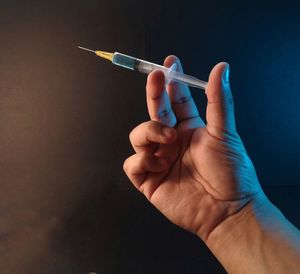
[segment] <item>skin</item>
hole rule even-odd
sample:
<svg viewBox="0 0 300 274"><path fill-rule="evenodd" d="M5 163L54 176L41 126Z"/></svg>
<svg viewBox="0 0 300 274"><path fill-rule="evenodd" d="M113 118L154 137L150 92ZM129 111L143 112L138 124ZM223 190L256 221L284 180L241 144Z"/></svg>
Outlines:
<svg viewBox="0 0 300 274"><path fill-rule="evenodd" d="M174 83L169 84L165 90L164 74L160 71L154 71L149 75L146 88L148 109L151 120L136 127L130 134L130 140L136 153L125 161L124 170L134 184L148 199L155 206L174 223L199 235L205 241L213 229L227 217L237 212L246 204L261 190L253 166L235 129L233 103L229 82L225 79L229 65L225 63L219 63L211 72L206 92L208 103L206 116L207 120L207 126L201 119L189 89L185 85ZM163 64L168 67L175 62L179 71L183 71L180 62L175 56L169 56Z"/></svg>
<svg viewBox="0 0 300 274"><path fill-rule="evenodd" d="M161 212L175 224L198 235L207 244L229 273L295 273L300 267L300 239L298 230L288 222L276 207L272 205L262 191L253 165L236 130L234 115L234 106L229 81L229 64L220 62L211 71L206 92L207 99L206 124L202 120L187 86L176 83L165 84L164 74L160 71L155 71L149 74L146 87L147 104L150 120L139 125L130 133L130 140L135 153L124 162L124 171L137 189ZM169 55L163 64L169 68L173 63L177 63L177 70L182 71L182 67L177 57ZM274 260L280 261L279 265L272 264ZM283 252L269 252L269 250L279 250Z"/></svg>

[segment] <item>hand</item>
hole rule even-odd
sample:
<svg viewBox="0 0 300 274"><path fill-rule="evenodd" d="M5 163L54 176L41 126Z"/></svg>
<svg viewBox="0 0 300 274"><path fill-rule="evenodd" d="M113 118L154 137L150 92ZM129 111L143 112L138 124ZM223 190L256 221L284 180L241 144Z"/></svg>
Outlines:
<svg viewBox="0 0 300 274"><path fill-rule="evenodd" d="M252 163L246 152L235 126L234 107L229 81L229 65L225 63L218 63L211 72L206 92L208 102L206 112L207 125L200 117L194 101L187 86L176 83L171 83L165 88L164 74L160 71L154 71L148 77L146 89L148 110L151 120L136 127L130 134L130 140L136 153L127 159L124 163L124 169L127 175L134 185L146 196L149 201L174 223L198 235L206 242L211 232L228 217L238 212L258 194L262 192ZM175 56L168 56L163 64L168 67L176 61L178 70L183 71L180 62Z"/></svg>

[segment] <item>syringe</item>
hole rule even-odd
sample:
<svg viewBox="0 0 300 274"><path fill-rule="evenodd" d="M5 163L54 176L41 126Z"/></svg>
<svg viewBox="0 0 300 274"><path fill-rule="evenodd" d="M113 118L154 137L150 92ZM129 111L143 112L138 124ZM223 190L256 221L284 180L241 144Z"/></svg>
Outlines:
<svg viewBox="0 0 300 274"><path fill-rule="evenodd" d="M95 50L88 49L80 46L78 48L95 53L98 56L110 60L113 64L124 67L128 69L134 70L138 71L142 73L148 74L154 70L161 70L165 75L166 81L168 82L172 81L181 83L192 87L199 88L205 90L207 85L207 82L198 79L192 76L179 72L175 70L175 66L171 66L170 68L160 65L143 60L133 57L120 53L116 52L112 53L103 51Z"/></svg>

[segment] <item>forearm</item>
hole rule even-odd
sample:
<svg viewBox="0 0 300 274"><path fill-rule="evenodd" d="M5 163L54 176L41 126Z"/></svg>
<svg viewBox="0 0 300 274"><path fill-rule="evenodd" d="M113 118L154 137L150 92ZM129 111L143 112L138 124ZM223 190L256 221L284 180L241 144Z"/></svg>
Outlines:
<svg viewBox="0 0 300 274"><path fill-rule="evenodd" d="M241 273L245 274L250 273L270 273L274 274L278 273L299 273L300 269L300 233L282 214L264 195L263 195L250 203L238 213L228 218L213 230L210 234L206 242L207 245L223 265L229 273Z"/></svg>

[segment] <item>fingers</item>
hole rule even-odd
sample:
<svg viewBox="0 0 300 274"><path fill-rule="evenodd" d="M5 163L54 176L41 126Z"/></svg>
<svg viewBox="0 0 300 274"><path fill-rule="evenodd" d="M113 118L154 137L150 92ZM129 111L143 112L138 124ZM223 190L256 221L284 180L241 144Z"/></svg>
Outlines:
<svg viewBox="0 0 300 274"><path fill-rule="evenodd" d="M182 121L189 120L196 127L204 127L205 125L202 119L200 118L199 113L193 98L189 89L187 85L181 84L176 82L172 82L167 85L167 90L171 103L174 112L178 123ZM177 71L183 72L182 66L180 61L175 55L171 55L166 58L164 62L164 66L169 67L176 62L177 67Z"/></svg>
<svg viewBox="0 0 300 274"><path fill-rule="evenodd" d="M157 148L158 144L168 144L172 142L176 139L176 130L172 128L166 127L157 122L153 121L149 121L141 124L134 128L130 134L129 138L134 150L137 152L145 151L144 152L154 153Z"/></svg>
<svg viewBox="0 0 300 274"><path fill-rule="evenodd" d="M200 118L199 113L190 92L189 88L185 85L174 82L169 83L165 88L165 79L164 74L160 71L155 71L149 74L146 88L147 92L147 102L148 110L151 120L157 121L167 126L172 127L181 122L185 121L184 126L187 128L191 128L204 127L205 125L202 119ZM165 59L164 66L169 67L173 64L176 63L178 71L183 72L181 64L178 58L174 55L170 55Z"/></svg>
<svg viewBox="0 0 300 274"><path fill-rule="evenodd" d="M206 91L207 99L208 101L206 114L207 124L207 130L213 135L219 138L224 139L224 134L231 133L235 133L236 131L234 113L234 106L233 99L230 87L229 78L229 65L223 62L216 65L211 72L209 78L208 85Z"/></svg>
<svg viewBox="0 0 300 274"><path fill-rule="evenodd" d="M143 187L143 192L140 186L146 181L148 173L159 173L165 171L168 167L168 162L164 159L156 156L150 153L144 152L139 153L135 154L128 158L124 163L123 168L125 172L128 177L132 182L132 183L148 197L151 191L150 188L154 187L154 184L148 184L147 188Z"/></svg>
<svg viewBox="0 0 300 274"><path fill-rule="evenodd" d="M123 167L126 174L136 187L149 199L159 183L158 177L164 176L162 172L166 172L169 167L169 163L172 161L172 157L168 154L174 154L174 150L170 150L169 153L158 153L157 149L160 144L169 144L175 141L177 136L177 132L175 129L164 126L158 122L154 121L148 121L137 126L130 134L130 140L136 153L125 161Z"/></svg>
<svg viewBox="0 0 300 274"><path fill-rule="evenodd" d="M162 71L157 70L150 73L147 80L146 92L147 102L148 111L151 119L169 127L174 127L177 122L175 115L171 106L170 100L166 90L165 89L165 79L164 75Z"/></svg>

